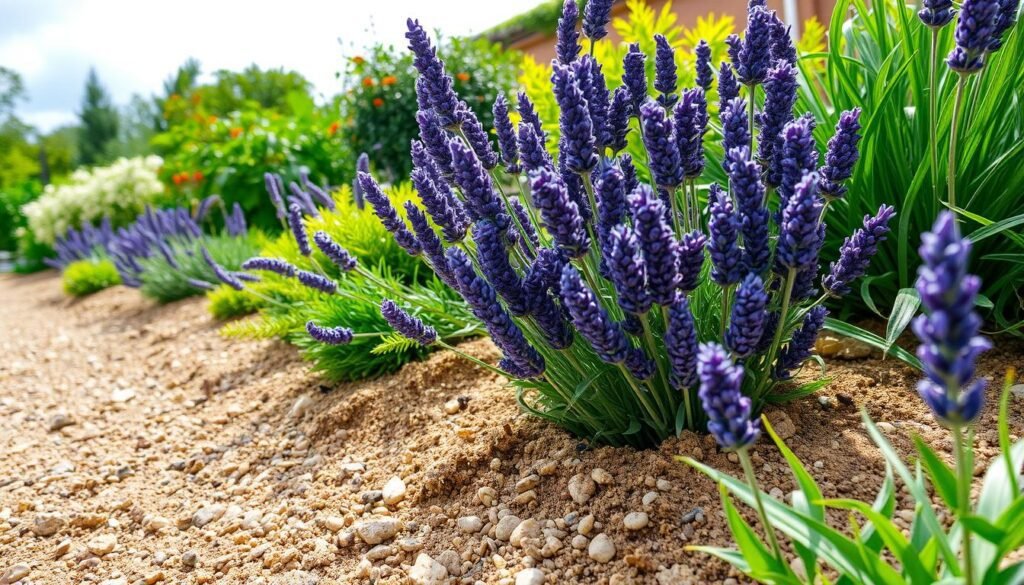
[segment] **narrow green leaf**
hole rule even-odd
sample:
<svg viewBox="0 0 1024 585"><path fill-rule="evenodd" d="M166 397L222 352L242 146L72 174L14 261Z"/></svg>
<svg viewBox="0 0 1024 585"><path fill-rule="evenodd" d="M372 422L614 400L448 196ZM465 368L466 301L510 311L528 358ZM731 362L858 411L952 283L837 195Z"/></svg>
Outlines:
<svg viewBox="0 0 1024 585"><path fill-rule="evenodd" d="M889 317L886 330L886 347L884 352L888 353L889 348L891 348L913 318L917 311L920 305L920 298L915 288L904 288L899 290Z"/></svg>
<svg viewBox="0 0 1024 585"><path fill-rule="evenodd" d="M862 342L881 351L886 352L913 367L920 370L922 365L919 359L909 352L895 345L889 346L881 337L861 328L836 319L827 317L823 328Z"/></svg>
<svg viewBox="0 0 1024 585"><path fill-rule="evenodd" d="M921 462L938 494L950 509L959 509L959 501L957 489L957 480L954 473L918 435L912 438L921 457Z"/></svg>

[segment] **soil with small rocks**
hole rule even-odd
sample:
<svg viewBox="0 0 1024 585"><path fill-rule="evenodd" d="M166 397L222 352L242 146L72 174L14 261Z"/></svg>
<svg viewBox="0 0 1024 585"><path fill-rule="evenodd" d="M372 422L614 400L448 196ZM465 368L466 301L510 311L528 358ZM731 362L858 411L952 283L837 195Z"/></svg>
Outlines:
<svg viewBox="0 0 1024 585"><path fill-rule="evenodd" d="M715 484L675 459L684 454L737 476L742 473L735 457L719 451L711 438L689 433L646 451L595 446L520 412L512 389L497 377L450 354L437 353L390 376L357 383L326 385L286 343L222 339L201 298L160 306L121 286L78 301L66 298L54 273L0 279L0 583L94 583L401 584L736 584L748 581L725 564L686 549L688 545L731 545ZM831 384L817 395L768 412L769 418L820 482L827 497L873 498L885 467L861 425L859 409L866 409L903 454L911 453L913 435L920 435L950 458L951 442L913 393L917 375L903 364L825 340ZM778 451L762 439L752 455L763 489L784 498L795 486ZM998 381L1007 367L1020 364L1024 344L1005 338L981 360L980 374ZM990 400L977 435L977 474L997 452L995 400ZM498 357L491 343L479 339L460 348L490 362ZM1012 429L1019 434L1024 418L1024 399L1013 400ZM905 489L898 494L900 511L913 509ZM844 516L829 518L842 527Z"/></svg>

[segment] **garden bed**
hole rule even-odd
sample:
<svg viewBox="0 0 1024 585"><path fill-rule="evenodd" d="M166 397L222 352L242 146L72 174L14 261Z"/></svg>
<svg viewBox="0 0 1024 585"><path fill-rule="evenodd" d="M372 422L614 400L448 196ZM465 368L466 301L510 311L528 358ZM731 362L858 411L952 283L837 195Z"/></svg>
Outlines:
<svg viewBox="0 0 1024 585"><path fill-rule="evenodd" d="M16 577L24 569L32 583L104 582L233 583L407 583L415 564L461 576L452 583L512 583L521 570L535 565L550 583L737 583L745 580L726 565L685 549L687 545L731 545L714 483L673 458L687 454L738 476L742 470L707 437L686 433L654 450L592 448L555 427L522 415L504 381L444 351L378 381L325 386L290 346L277 342L243 342L221 338L201 299L157 306L121 286L78 301L66 300L53 273L28 277L0 277L0 435L5 464L0 472L0 576ZM825 489L825 495L873 499L885 466L861 426L858 408L865 407L904 455L912 454L911 436L919 434L951 459L951 442L912 389L919 375L898 361L874 358L828 363L833 382L819 394L768 414ZM795 488L781 457L764 439L753 450L761 486L778 494ZM1005 338L981 358L979 373L997 380L1024 355L1022 343ZM995 400L991 400L978 427L976 469L982 470L997 451ZM398 519L403 529L372 547L363 539L386 516ZM468 353L492 362L498 353L486 340L462 345ZM606 534L616 549L609 563L597 562L599 545L591 546L597 534ZM1011 402L1011 429L1024 425L1024 399ZM379 492L396 475L404 480L405 496L399 500L394 485ZM525 521L507 543L508 514ZM911 509L913 501L904 493L898 495L900 509Z"/></svg>

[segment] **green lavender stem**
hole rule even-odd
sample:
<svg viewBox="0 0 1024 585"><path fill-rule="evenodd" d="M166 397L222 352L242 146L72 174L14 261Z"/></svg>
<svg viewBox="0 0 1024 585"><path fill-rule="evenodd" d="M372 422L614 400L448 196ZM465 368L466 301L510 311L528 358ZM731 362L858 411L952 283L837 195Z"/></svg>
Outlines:
<svg viewBox="0 0 1024 585"><path fill-rule="evenodd" d="M748 447L743 447L737 451L745 476L754 496L756 507L765 531L776 558L780 563L784 561L779 543L766 513L763 502L762 497L748 452Z"/></svg>
<svg viewBox="0 0 1024 585"><path fill-rule="evenodd" d="M962 100L967 78L965 74L961 74L957 84L951 127L951 135L949 149L947 184L947 202L950 209L954 211L954 221L959 221L959 216L955 213L956 205L955 180L956 178L956 156L958 129L961 105Z"/></svg>

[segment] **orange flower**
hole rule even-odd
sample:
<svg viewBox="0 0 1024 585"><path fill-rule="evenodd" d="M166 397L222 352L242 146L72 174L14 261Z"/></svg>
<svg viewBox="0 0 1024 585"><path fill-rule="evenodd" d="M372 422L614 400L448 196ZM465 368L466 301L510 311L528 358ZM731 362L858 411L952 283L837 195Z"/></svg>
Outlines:
<svg viewBox="0 0 1024 585"><path fill-rule="evenodd" d="M232 127L229 132L231 138L233 139L237 138L243 133L243 129L239 127Z"/></svg>
<svg viewBox="0 0 1024 585"><path fill-rule="evenodd" d="M463 81L461 82L466 82L470 80L470 74L466 72L459 72L456 76L458 80Z"/></svg>
<svg viewBox="0 0 1024 585"><path fill-rule="evenodd" d="M351 58L352 62L358 65L364 64L366 60L361 56L356 56Z"/></svg>
<svg viewBox="0 0 1024 585"><path fill-rule="evenodd" d="M172 180L175 185L180 185L188 179L188 173L177 173L172 176Z"/></svg>
<svg viewBox="0 0 1024 585"><path fill-rule="evenodd" d="M384 105L384 100L379 97L375 97L372 102L375 107L380 107Z"/></svg>
<svg viewBox="0 0 1024 585"><path fill-rule="evenodd" d="M363 86L368 87L373 87L375 84L375 80L374 82L373 78L368 76L369 77L365 77L362 81Z"/></svg>
<svg viewBox="0 0 1024 585"><path fill-rule="evenodd" d="M202 181L204 177L203 173L201 171L197 170L198 171L195 171L192 177L193 181L197 182L197 183Z"/></svg>
<svg viewBox="0 0 1024 585"><path fill-rule="evenodd" d="M382 78L381 82L383 86L387 86L394 85L397 81L397 77L389 75Z"/></svg>
<svg viewBox="0 0 1024 585"><path fill-rule="evenodd" d="M207 122L211 125L216 124L218 120L219 119L215 116L211 115L207 118Z"/></svg>
<svg viewBox="0 0 1024 585"><path fill-rule="evenodd" d="M200 92L195 92L191 97L191 101L193 105L197 105L202 101L202 97Z"/></svg>
<svg viewBox="0 0 1024 585"><path fill-rule="evenodd" d="M329 126L327 130L328 136L334 136L337 132L340 127L340 121L334 120Z"/></svg>

